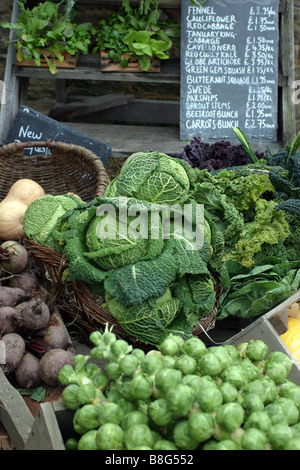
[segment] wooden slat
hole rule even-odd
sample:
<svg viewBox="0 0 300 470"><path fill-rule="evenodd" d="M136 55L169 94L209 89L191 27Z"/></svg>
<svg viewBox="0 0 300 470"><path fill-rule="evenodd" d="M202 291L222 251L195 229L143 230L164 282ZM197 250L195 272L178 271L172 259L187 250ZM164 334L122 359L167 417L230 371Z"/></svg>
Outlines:
<svg viewBox="0 0 300 470"><path fill-rule="evenodd" d="M0 369L0 420L5 428L14 445L17 450L22 450L28 438L30 432L33 425L34 419L25 402L20 394L8 381L1 368Z"/></svg>
<svg viewBox="0 0 300 470"><path fill-rule="evenodd" d="M23 450L65 450L65 448L56 417L54 411L53 406L51 402L47 402L40 405L39 410L32 426L32 428L26 443Z"/></svg>
<svg viewBox="0 0 300 470"><path fill-rule="evenodd" d="M60 120L66 120L74 118L79 117L85 116L98 111L108 110L109 108L122 106L128 102L128 100L135 98L133 95L115 94L109 94L98 97L92 97L83 99L79 101L72 102L67 104L56 104L54 108L50 111L49 116L55 119Z"/></svg>

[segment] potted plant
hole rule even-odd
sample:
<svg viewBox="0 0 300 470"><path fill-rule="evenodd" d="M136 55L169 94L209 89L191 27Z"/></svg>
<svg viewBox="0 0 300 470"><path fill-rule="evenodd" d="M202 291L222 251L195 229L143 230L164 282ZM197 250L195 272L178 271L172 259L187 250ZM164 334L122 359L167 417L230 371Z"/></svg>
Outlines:
<svg viewBox="0 0 300 470"><path fill-rule="evenodd" d="M74 67L79 53L88 53L89 45L91 41L90 24L78 24L72 21L74 0L63 0L57 3L48 0L38 4L31 9L26 7L22 1L18 2L21 11L17 22L13 24L9 23L1 23L2 28L10 28L16 32L15 46L17 50L17 64L21 65L36 66L44 66L48 67L51 74L57 74L57 67Z"/></svg>
<svg viewBox="0 0 300 470"><path fill-rule="evenodd" d="M121 10L112 14L106 19L102 19L99 23L99 27L92 30L95 37L96 46L93 51L100 49L102 62L106 57L106 62L109 61L115 64L119 64L119 70L124 71L130 70L129 64L135 61L138 65L138 69L133 67L132 71L155 71L150 67L155 59L163 60L170 58L170 51L176 39L180 37L180 27L179 23L174 21L163 19L158 8L159 4L159 0L141 0L139 6L134 7L130 6L129 0L123 0Z"/></svg>

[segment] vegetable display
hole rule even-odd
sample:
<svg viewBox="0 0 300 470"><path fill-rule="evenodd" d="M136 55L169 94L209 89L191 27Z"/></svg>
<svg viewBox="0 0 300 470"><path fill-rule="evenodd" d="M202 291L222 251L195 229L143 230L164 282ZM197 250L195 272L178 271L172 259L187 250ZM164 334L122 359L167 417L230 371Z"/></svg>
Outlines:
<svg viewBox="0 0 300 470"><path fill-rule="evenodd" d="M56 211L60 196L44 196L30 204L25 215L23 225L26 236L65 253L70 266L63 277L74 281L84 281L92 292L103 298L102 307L106 307L130 338L156 346L170 333L179 333L186 339L191 336L195 327L216 309L215 319L221 320L229 316L255 319L285 300L300 288L300 250L299 246L300 220L298 213L299 197L299 137L288 147L273 155L267 150L264 156L254 153L242 132L234 128L250 163L237 165L237 160L213 168L193 166L183 159L172 157L160 152L138 152L131 155L123 165L118 176L110 182L103 196L88 202L70 199L71 209L65 205ZM202 208L202 219L197 212L198 207ZM195 247L197 236L203 241ZM187 217L184 210L191 209ZM227 151L232 148L225 144Z"/></svg>
<svg viewBox="0 0 300 470"><path fill-rule="evenodd" d="M103 334L95 330L89 337L94 346L87 357L78 353L74 358L74 366L64 365L59 372L59 380L64 386L62 400L67 409L73 410L73 421L74 435L65 442L66 449L79 450L293 450L300 450L299 406L300 388L288 378L293 362L286 354L279 352L270 352L268 346L261 340L251 340L238 346L228 345L207 348L201 340L195 337L185 340L181 336L172 334L165 338L158 348L147 353L131 346L125 341L117 338L107 324ZM91 360L106 359L104 370Z"/></svg>

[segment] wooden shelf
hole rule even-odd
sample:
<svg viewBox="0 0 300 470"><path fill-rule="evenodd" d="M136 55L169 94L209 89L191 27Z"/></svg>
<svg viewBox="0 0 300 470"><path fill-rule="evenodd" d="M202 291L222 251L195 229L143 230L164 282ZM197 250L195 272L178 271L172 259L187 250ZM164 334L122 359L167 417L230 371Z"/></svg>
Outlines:
<svg viewBox="0 0 300 470"><path fill-rule="evenodd" d="M100 55L96 54L90 54L86 55L80 54L77 65L75 69L67 69L60 68L58 72L54 77L56 79L88 80L103 81L121 81L147 83L172 83L179 84L180 80L180 63L179 59L170 59L161 61L161 70L159 73L155 72L140 72L136 73L110 72L102 72L100 69ZM13 72L17 77L38 78L54 78L52 76L47 68L37 68L20 66L15 64L13 66Z"/></svg>

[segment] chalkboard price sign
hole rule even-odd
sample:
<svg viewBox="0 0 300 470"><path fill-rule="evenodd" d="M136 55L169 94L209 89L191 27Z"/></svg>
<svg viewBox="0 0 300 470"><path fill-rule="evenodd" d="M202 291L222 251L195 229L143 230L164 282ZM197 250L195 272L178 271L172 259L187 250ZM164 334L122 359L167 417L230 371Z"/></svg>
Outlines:
<svg viewBox="0 0 300 470"><path fill-rule="evenodd" d="M192 5L190 0L182 0L181 73L180 122L180 139L190 139L196 136L205 140L235 137L231 129L239 126L250 140L277 141L278 61L278 0L207 0L202 6Z"/></svg>
<svg viewBox="0 0 300 470"><path fill-rule="evenodd" d="M16 142L45 141L50 138L57 142L69 143L87 148L100 158L105 166L106 166L111 155L111 148L106 144L91 138L81 133L74 130L68 126L51 118L28 107L22 105L19 109L10 129L5 139L5 144ZM24 155L31 155L33 152L37 154L46 153L50 154L50 149L43 147L24 149Z"/></svg>

